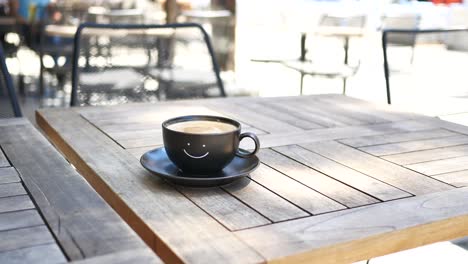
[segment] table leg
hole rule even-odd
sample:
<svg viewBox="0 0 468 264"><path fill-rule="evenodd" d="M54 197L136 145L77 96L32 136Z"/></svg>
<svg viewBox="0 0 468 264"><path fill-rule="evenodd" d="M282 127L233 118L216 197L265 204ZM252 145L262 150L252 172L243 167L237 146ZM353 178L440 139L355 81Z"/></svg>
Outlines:
<svg viewBox="0 0 468 264"><path fill-rule="evenodd" d="M306 33L301 33L300 51L300 61L303 62L306 60L306 52L307 54L306 45Z"/></svg>
<svg viewBox="0 0 468 264"><path fill-rule="evenodd" d="M344 64L346 64L347 66L348 62L348 58L349 42L349 37L345 37L344 49L345 53Z"/></svg>

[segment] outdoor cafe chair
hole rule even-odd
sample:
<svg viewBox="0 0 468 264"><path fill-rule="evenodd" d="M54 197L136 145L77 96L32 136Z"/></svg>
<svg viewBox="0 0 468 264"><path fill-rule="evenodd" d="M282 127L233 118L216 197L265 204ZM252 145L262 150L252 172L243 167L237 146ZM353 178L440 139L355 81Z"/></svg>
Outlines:
<svg viewBox="0 0 468 264"><path fill-rule="evenodd" d="M454 27L452 28L421 29L396 29L390 28L382 30L382 47L384 63L383 62L386 89L387 101L388 105L392 103L391 97L390 80L390 74L391 72L389 64L395 56L391 56L392 54L388 48L393 36L395 35L402 36L406 36L407 39L413 38L413 39L422 34L436 34L443 37L442 40L447 39L448 36L463 33L468 33L468 27ZM441 70L434 74L424 72L422 77L433 84L434 80L430 77L441 77L444 71L457 71L459 72L464 70L464 68L460 69L460 66L454 65L446 65L436 59L435 54L431 54L432 58L429 58L430 64L425 66ZM446 85L448 77L442 77L442 80ZM454 58L454 56L449 56L447 57L448 53L443 57L449 58ZM430 87L424 87L424 92L430 89ZM447 46L444 43L443 45L447 50ZM418 86L423 86L419 81Z"/></svg>
<svg viewBox="0 0 468 264"><path fill-rule="evenodd" d="M381 30L390 29L401 29L416 30L419 26L421 18L420 14L404 14L400 15L385 15L381 17ZM401 34L397 33L393 33L387 37L387 44L392 46L401 47L411 47L411 52L410 63L412 64L414 60L415 47L417 35L415 34L407 34L403 33Z"/></svg>
<svg viewBox="0 0 468 264"><path fill-rule="evenodd" d="M192 98L226 96L209 36L201 25L193 23L155 25L151 24L107 24L85 23L79 26L75 35L72 70L72 93L71 106L120 104L130 102L148 102L168 99Z"/></svg>
<svg viewBox="0 0 468 264"><path fill-rule="evenodd" d="M284 65L299 72L301 75L300 85L302 93L304 78L306 75L330 78L341 78L343 82L343 94L346 94L346 85L347 79L355 75L360 67L360 60L353 65L349 63L348 55L349 47L349 42L350 36L344 33L331 33L329 34L324 31L319 30L316 35L324 34L327 37L335 37L343 40L344 58L343 62L330 63L327 57L327 62L322 64L318 58L311 59L306 57L307 50L305 40L305 35L303 35L303 39L301 42L301 56L299 60L285 62ZM319 27L325 29L330 28L331 31L333 28L354 29L364 29L367 19L366 15L354 15L344 16L328 14L324 14L320 20Z"/></svg>
<svg viewBox="0 0 468 264"><path fill-rule="evenodd" d="M0 68L1 72L0 85L0 118L13 117L21 117L22 115L20 107L18 101L16 93L11 76L7 68L5 57L5 53L2 46L0 44Z"/></svg>

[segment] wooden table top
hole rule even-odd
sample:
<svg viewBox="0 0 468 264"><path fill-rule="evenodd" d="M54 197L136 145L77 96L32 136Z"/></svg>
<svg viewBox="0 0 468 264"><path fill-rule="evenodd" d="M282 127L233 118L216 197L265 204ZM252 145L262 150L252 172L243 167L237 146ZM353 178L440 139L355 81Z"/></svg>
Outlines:
<svg viewBox="0 0 468 264"><path fill-rule="evenodd" d="M0 263L62 263L70 261L78 261L82 263L115 263L118 259L120 263L134 263L138 262L161 263L160 260L112 209L66 161L32 125L24 119L0 119Z"/></svg>
<svg viewBox="0 0 468 264"><path fill-rule="evenodd" d="M314 261L321 263L344 263L362 260L426 244L468 235L468 153L468 128L437 119L400 111L385 105L378 105L339 95L312 96L276 98L234 98L168 102L153 104L133 104L110 107L93 107L39 110L36 121L49 138L86 178L101 195L157 253L165 261L201 262L255 262L286 260L293 262ZM188 114L209 114L228 116L243 123L243 130L257 132L263 146L258 155L263 164L247 178L231 185L207 189L198 189L171 185L146 171L139 163L139 158L144 152L162 145L161 123L168 118Z"/></svg>

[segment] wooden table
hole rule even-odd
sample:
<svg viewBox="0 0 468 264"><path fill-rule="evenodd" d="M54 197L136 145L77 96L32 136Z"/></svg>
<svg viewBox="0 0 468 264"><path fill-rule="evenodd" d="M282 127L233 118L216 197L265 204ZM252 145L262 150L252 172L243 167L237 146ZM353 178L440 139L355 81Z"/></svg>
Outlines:
<svg viewBox="0 0 468 264"><path fill-rule="evenodd" d="M341 263L362 260L438 241L447 240L468 235L468 157L468 127L397 110L383 105L378 105L339 95L314 96L279 98L236 98L126 105L111 107L98 107L42 110L37 113L37 121L48 137L104 198L165 261L202 262L208 263L281 261L285 260L293 262ZM232 185L208 189L197 189L170 185L142 168L138 160L141 154L162 144L160 123L167 118L186 114L215 114L228 116L243 122L244 130L255 131L260 137L262 148L258 155L262 163L258 169L247 178Z"/></svg>
<svg viewBox="0 0 468 264"><path fill-rule="evenodd" d="M134 263L140 262L151 263L162 263L159 259L145 244L66 161L28 121L19 119L0 119L0 263L62 263L70 261L79 261L79 263Z"/></svg>

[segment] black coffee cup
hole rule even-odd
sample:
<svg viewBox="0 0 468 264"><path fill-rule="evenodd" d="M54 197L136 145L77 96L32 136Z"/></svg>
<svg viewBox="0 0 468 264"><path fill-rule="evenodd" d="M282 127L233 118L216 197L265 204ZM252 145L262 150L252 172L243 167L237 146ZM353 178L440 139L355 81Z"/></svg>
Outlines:
<svg viewBox="0 0 468 264"><path fill-rule="evenodd" d="M256 154L260 147L260 142L256 135L249 132L241 134L241 126L239 122L228 118L215 116L192 115L194 116L184 116L166 120L162 125L164 146L167 154L171 161L182 171L193 174L204 174L216 172L221 170L233 160L235 156L243 158L247 158ZM211 121L225 123L233 126L232 131L212 133L188 133L168 128L172 125L190 121ZM239 148L240 141L247 136L255 142L255 149L251 152Z"/></svg>

